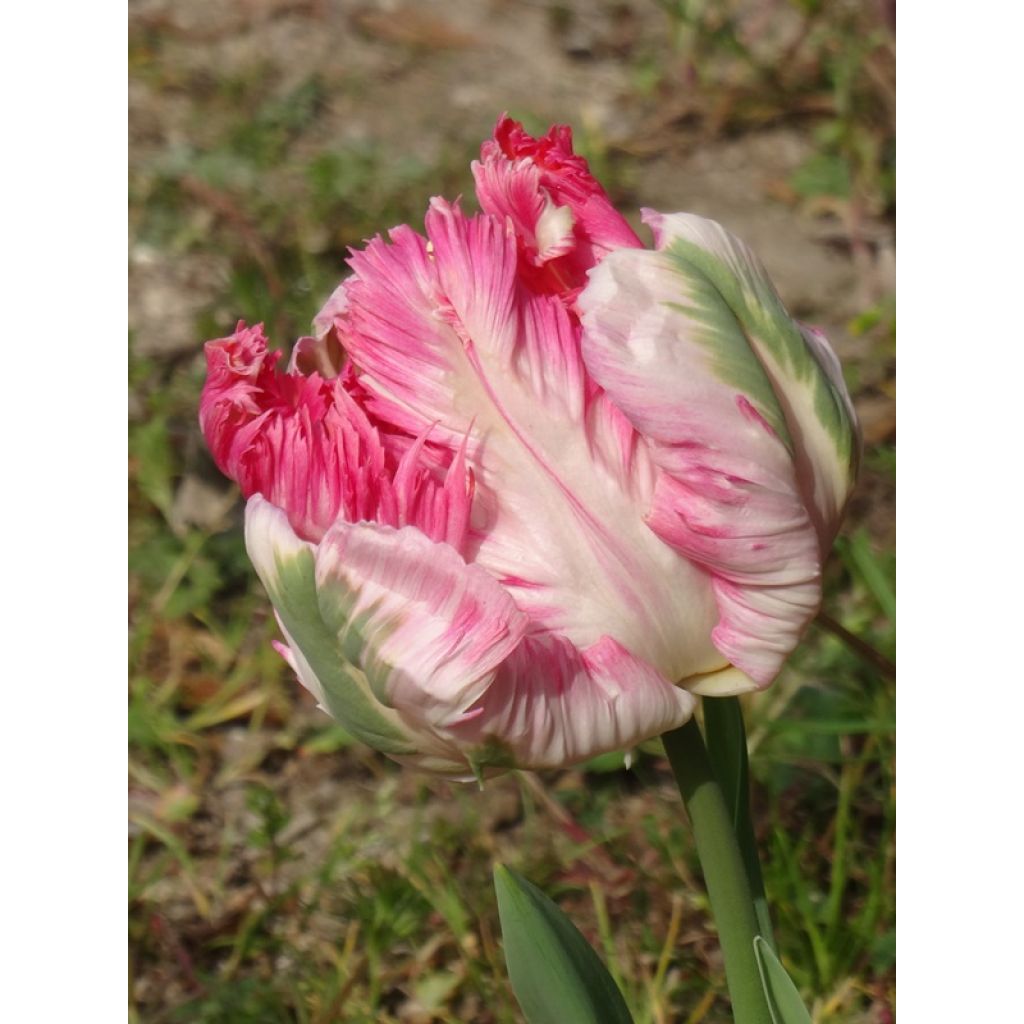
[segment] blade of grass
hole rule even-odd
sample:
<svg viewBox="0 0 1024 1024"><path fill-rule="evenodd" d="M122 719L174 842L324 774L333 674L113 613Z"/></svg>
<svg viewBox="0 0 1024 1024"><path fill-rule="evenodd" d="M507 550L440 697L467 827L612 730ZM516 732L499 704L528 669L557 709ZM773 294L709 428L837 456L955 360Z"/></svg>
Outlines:
<svg viewBox="0 0 1024 1024"><path fill-rule="evenodd" d="M776 852L786 875L791 898L791 910L794 906L800 920L801 931L809 943L818 978L823 979L829 978L830 962L828 948L823 935L817 923L815 909L809 898L805 879L797 861L796 855L783 823L777 821L773 834Z"/></svg>
<svg viewBox="0 0 1024 1024"><path fill-rule="evenodd" d="M838 638L852 651L875 668L886 678L892 681L896 680L896 667L893 662L868 643L848 630L837 621L824 612L819 612L814 621L818 627Z"/></svg>
<svg viewBox="0 0 1024 1024"><path fill-rule="evenodd" d="M129 820L164 845L181 867L182 873L197 911L201 918L208 920L210 916L210 905L199 884L195 867L183 843L171 832L145 815L131 814Z"/></svg>
<svg viewBox="0 0 1024 1024"><path fill-rule="evenodd" d="M865 586L889 621L894 623L896 616L896 603L895 590L887 570L881 565L878 557L872 549L867 533L859 529L852 537L840 538L836 546L843 561Z"/></svg>

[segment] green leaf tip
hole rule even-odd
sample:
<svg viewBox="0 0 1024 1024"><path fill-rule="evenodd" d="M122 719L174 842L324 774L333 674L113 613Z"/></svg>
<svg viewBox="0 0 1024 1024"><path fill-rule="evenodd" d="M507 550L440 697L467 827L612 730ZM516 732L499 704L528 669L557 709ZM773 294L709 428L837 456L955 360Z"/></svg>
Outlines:
<svg viewBox="0 0 1024 1024"><path fill-rule="evenodd" d="M769 944L760 935L754 938L754 949L763 988L773 1024L812 1024L812 1020L795 985Z"/></svg>
<svg viewBox="0 0 1024 1024"><path fill-rule="evenodd" d="M495 864L494 879L506 961L513 989L528 1024L634 1024L622 995L611 976L587 941L558 906L525 878L501 864Z"/></svg>

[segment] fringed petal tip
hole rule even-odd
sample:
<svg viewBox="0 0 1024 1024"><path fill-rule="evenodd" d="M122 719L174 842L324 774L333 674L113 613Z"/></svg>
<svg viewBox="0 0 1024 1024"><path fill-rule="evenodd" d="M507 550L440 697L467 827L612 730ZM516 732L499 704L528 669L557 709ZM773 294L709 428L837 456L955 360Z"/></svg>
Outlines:
<svg viewBox="0 0 1024 1024"><path fill-rule="evenodd" d="M472 165L481 209L513 223L526 264L522 277L535 289L559 295L570 305L586 282L587 273L607 254L617 247L638 247L642 244L628 223L614 207L602 186L592 175L586 159L573 151L572 131L567 125L555 125L543 136L535 138L518 122L504 114L498 121L491 139L482 145L480 161Z"/></svg>
<svg viewBox="0 0 1024 1024"><path fill-rule="evenodd" d="M473 493L472 472L466 463L464 450L430 447L425 436L416 437L381 428L369 408L368 396L350 365L342 368L334 333L298 340L288 371L278 370L281 352L268 352L261 326L246 328L242 323L234 335L207 344L209 372L200 407L200 425L219 468L238 483L245 498L259 493L286 512L293 528L306 540L319 541L337 519L377 521L393 526L415 525L433 539L446 541L461 550L467 538ZM335 303L343 312L348 301Z"/></svg>

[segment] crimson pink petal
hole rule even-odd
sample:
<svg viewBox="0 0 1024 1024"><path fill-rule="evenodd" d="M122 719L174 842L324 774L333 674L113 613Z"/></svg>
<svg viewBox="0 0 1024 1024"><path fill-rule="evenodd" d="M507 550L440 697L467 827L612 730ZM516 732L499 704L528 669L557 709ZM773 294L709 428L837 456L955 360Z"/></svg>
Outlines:
<svg viewBox="0 0 1024 1024"><path fill-rule="evenodd" d="M207 343L208 375L200 406L200 424L219 468L238 483L246 498L258 493L285 511L293 528L304 540L318 541L336 520L381 522L390 526L415 525L433 539L448 541L460 549L465 540L471 508L472 481L464 459L448 455L439 461L435 449L425 454L426 436L407 442L377 428L363 406L364 393L351 367L329 380L317 373L281 372L275 368L282 354L268 352L261 326L247 328L241 323L233 336Z"/></svg>
<svg viewBox="0 0 1024 1024"><path fill-rule="evenodd" d="M623 217L615 209L602 186L592 177L586 159L574 153L570 127L556 124L543 138L532 138L519 123L505 115L498 121L492 139L482 145L481 160L472 165L480 207L486 212L509 219L517 235L523 257L522 278L535 289L560 295L570 303L586 283L586 274L609 252L621 247L641 247L641 241Z"/></svg>

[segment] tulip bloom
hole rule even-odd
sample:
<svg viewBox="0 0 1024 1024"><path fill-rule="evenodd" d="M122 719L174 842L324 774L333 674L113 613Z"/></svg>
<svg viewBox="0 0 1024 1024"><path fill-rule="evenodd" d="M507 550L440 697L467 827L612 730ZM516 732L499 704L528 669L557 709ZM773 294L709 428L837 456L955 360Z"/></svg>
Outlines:
<svg viewBox="0 0 1024 1024"><path fill-rule="evenodd" d="M303 684L353 735L401 761L444 773L479 776L509 767L552 768L632 745L682 724L692 713L696 694L725 695L768 686L819 606L821 569L854 479L858 450L854 417L836 359L822 335L790 319L757 258L721 226L694 215L645 212L656 246L647 250L572 149L570 129L559 126L538 140L504 117L473 168L482 213L470 216L439 197L430 202L423 234L401 225L350 256L350 271L281 372L259 325L207 344L208 376L199 413L204 434L219 466L246 494L246 546L277 613L285 643L280 648Z"/></svg>

